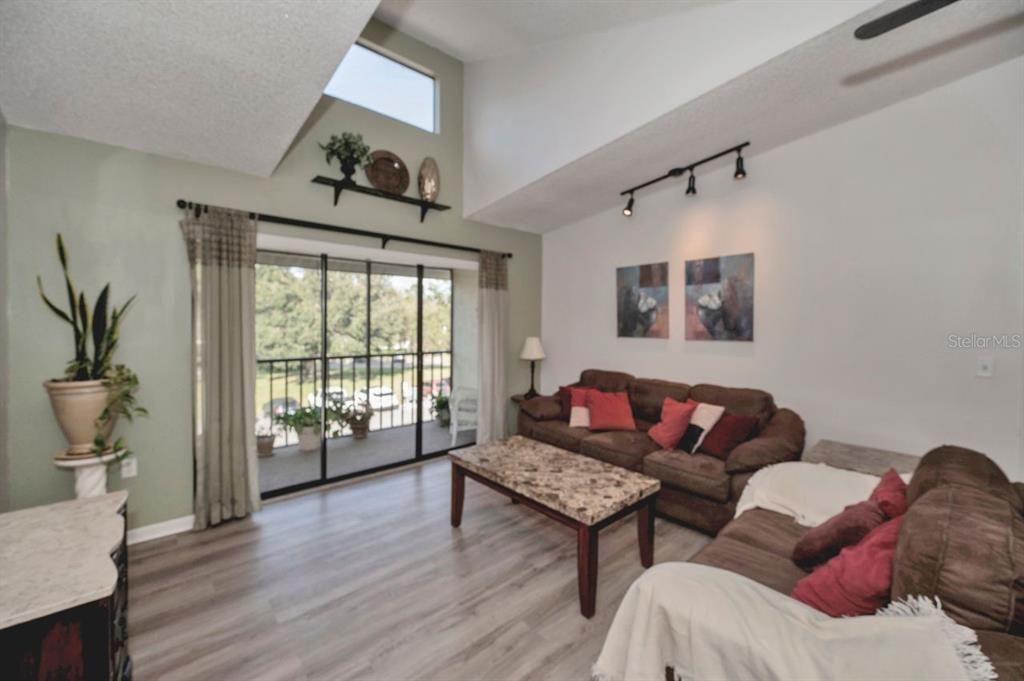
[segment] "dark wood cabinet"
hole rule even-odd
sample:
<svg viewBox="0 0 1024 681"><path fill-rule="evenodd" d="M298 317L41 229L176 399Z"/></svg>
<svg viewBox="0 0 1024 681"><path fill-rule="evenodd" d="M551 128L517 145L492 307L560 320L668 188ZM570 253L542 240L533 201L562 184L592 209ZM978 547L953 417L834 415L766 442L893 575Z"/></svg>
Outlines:
<svg viewBox="0 0 1024 681"><path fill-rule="evenodd" d="M127 545L124 537L110 556L118 572L115 588L109 596L0 630L0 679L7 681L131 681L132 664L127 645L127 617L128 591ZM118 511L124 517L124 506Z"/></svg>

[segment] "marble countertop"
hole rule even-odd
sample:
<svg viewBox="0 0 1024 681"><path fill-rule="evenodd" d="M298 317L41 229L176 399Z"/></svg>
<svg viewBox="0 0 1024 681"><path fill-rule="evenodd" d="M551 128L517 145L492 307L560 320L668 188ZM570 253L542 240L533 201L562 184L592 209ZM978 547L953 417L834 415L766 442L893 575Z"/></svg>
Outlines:
<svg viewBox="0 0 1024 681"><path fill-rule="evenodd" d="M454 463L587 525L593 525L634 503L657 492L661 488L658 480L620 467L520 436L453 451L449 455Z"/></svg>
<svg viewBox="0 0 1024 681"><path fill-rule="evenodd" d="M110 556L124 538L124 518L117 512L125 505L128 495L125 490L96 497L64 502L0 514L0 629L12 626L109 596L117 584L117 570Z"/></svg>

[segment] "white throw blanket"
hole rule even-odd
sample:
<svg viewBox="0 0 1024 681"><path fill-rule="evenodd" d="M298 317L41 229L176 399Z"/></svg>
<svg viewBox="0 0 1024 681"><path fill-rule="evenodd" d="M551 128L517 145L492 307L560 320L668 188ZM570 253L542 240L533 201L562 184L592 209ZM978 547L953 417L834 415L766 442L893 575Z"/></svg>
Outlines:
<svg viewBox="0 0 1024 681"><path fill-rule="evenodd" d="M742 680L747 679L885 681L940 679L947 681L978 681L997 678L991 665L977 647L975 632L955 623L926 598L907 604L892 604L884 614L910 616L833 618L740 575L708 566L686 563L664 563L651 568L631 586L619 608L593 672L595 681L664 681L666 667L671 667L680 681Z"/></svg>
<svg viewBox="0 0 1024 681"><path fill-rule="evenodd" d="M737 504L735 517L752 508L762 508L791 516L800 524L806 526L817 526L843 510L846 506L867 500L881 478L877 476L832 467L823 463L785 462L761 469L750 478ZM903 474L902 478L907 482L912 474Z"/></svg>

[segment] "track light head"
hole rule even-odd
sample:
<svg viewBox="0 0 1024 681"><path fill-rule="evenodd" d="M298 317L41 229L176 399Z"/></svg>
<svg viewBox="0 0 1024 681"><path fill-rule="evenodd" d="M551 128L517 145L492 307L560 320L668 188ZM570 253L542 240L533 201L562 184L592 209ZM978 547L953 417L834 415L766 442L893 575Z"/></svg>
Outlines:
<svg viewBox="0 0 1024 681"><path fill-rule="evenodd" d="M686 195L696 195L697 193L695 178L694 174L691 168L687 187L686 191Z"/></svg>
<svg viewBox="0 0 1024 681"><path fill-rule="evenodd" d="M744 160L740 151L737 151L736 167L734 175L734 179L744 179L747 175L744 165Z"/></svg>
<svg viewBox="0 0 1024 681"><path fill-rule="evenodd" d="M625 207L622 212L624 216L629 217L632 215L633 211L634 199L631 193Z"/></svg>

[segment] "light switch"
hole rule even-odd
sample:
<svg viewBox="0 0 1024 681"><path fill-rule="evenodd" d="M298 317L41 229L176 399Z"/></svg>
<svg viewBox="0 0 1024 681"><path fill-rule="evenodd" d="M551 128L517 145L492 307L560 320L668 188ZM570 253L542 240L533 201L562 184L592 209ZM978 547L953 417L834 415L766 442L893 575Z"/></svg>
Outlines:
<svg viewBox="0 0 1024 681"><path fill-rule="evenodd" d="M122 460L120 464L120 472L122 478L129 478L136 477L138 473L138 461L133 455L132 457L128 457Z"/></svg>
<svg viewBox="0 0 1024 681"><path fill-rule="evenodd" d="M984 356L978 358L977 365L976 376L979 377L988 378L993 376L994 366L994 358Z"/></svg>

